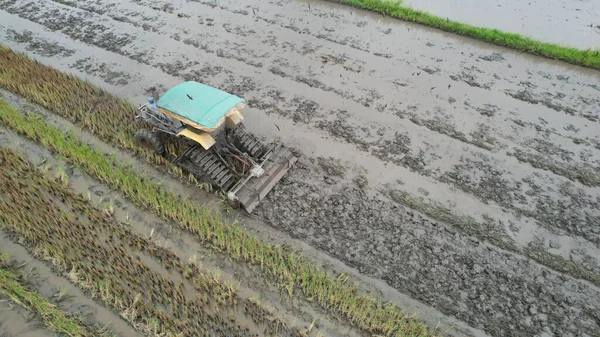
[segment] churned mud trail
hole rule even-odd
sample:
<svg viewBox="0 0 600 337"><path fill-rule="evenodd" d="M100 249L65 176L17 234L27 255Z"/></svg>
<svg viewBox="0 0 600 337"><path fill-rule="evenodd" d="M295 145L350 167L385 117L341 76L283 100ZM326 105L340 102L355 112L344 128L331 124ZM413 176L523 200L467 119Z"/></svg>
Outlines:
<svg viewBox="0 0 600 337"><path fill-rule="evenodd" d="M266 199L256 213L273 225L409 295L494 336L525 336L547 334L570 336L592 333L600 328L598 289L600 270L600 135L600 73L528 56L340 6L294 1L263 2L205 1L136 1L128 4L116 1L48 1L43 3L13 0L0 3L0 36L7 44L58 68L83 74L109 90L141 102L145 88L154 85L166 88L184 79L201 81L242 96L250 102L246 121L250 130L271 139L276 136L305 154L300 164Z"/></svg>

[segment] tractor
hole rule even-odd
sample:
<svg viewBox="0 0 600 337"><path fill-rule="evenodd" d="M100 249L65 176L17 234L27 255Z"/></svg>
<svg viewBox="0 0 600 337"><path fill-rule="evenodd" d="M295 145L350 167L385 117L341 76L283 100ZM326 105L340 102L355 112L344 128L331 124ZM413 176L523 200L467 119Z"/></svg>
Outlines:
<svg viewBox="0 0 600 337"><path fill-rule="evenodd" d="M246 131L242 122L244 118L240 111L246 102L241 98L218 89L195 81L186 81L172 87L159 97L156 88L151 88L152 94L145 103L139 106L136 118L140 118L150 124L152 128L138 129L135 134L136 143L166 158L203 182L208 183L225 193L230 205L236 208L242 207L246 212L251 213L272 189L294 165L298 159L291 151L280 143L264 144L252 134ZM183 140L184 148L177 157L169 155L165 149L165 137L176 137Z"/></svg>

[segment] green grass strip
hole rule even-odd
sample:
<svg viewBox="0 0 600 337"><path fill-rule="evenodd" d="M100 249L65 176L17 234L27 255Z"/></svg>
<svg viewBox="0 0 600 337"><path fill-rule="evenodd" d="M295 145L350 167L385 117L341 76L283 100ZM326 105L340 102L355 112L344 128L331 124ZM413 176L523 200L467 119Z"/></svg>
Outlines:
<svg viewBox="0 0 600 337"><path fill-rule="evenodd" d="M39 315L42 319L46 327L52 331L74 337L87 336L93 335L76 320L48 301L48 299L34 291L30 291L19 282L19 276L13 272L0 266L0 293L6 296L13 302Z"/></svg>
<svg viewBox="0 0 600 337"><path fill-rule="evenodd" d="M386 0L325 0L331 2L343 4L375 12L391 17L424 25L497 45L540 56L596 69L600 69L600 50L587 49L583 50L577 48L564 46L558 44L539 41L516 33L512 33L494 29L474 26L440 17L433 14L410 8L402 4L402 1Z"/></svg>
<svg viewBox="0 0 600 337"><path fill-rule="evenodd" d="M19 133L39 142L54 152L63 156L70 162L79 166L88 174L121 191L139 206L151 209L156 214L166 220L174 221L183 229L191 233L199 240L227 253L233 258L259 267L279 284L285 285L291 295L298 289L308 298L316 301L329 311L340 314L357 327L366 331L385 336L435 336L437 332L429 330L426 325L404 314L402 310L390 303L382 303L379 299L359 291L356 285L348 283L347 277L333 277L311 261L283 247L273 245L250 234L237 224L229 224L210 214L205 208L190 200L184 199L154 183L151 179L143 177L130 167L120 165L78 140L71 132L65 133L57 128L46 123L37 113L22 113L4 100L0 100L0 122Z"/></svg>

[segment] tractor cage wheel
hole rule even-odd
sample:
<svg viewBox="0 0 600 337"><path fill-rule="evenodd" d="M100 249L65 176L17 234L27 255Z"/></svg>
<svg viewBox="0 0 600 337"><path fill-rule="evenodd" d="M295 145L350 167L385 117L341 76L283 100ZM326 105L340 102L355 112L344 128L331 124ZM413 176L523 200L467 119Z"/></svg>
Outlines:
<svg viewBox="0 0 600 337"><path fill-rule="evenodd" d="M152 151L158 155L163 155L165 151L165 148L159 133L148 129L140 129L136 131L134 138L136 143L140 146Z"/></svg>

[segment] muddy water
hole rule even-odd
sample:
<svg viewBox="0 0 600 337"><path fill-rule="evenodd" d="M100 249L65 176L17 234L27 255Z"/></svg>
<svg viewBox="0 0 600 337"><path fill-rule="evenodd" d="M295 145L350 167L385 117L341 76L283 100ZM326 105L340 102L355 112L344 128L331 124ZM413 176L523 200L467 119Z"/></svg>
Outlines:
<svg viewBox="0 0 600 337"><path fill-rule="evenodd" d="M596 49L600 47L600 3L592 0L569 0L565 1L553 0L529 0L525 1L511 0L498 1L462 0L445 1L439 0L403 0L404 4L412 8L425 11L446 18L473 25L499 29L532 37L541 40L585 49L589 48Z"/></svg>
<svg viewBox="0 0 600 337"><path fill-rule="evenodd" d="M38 321L31 321L27 318L31 313L24 309L13 304L10 306L3 300L7 300L0 296L0 316L0 336L7 337L18 337L22 336L31 337L43 337L48 336L50 332L44 329L42 323Z"/></svg>
<svg viewBox="0 0 600 337"><path fill-rule="evenodd" d="M246 98L250 106L246 111L248 129L271 140L277 138L305 153L300 165L272 193L257 212L270 223L422 301L496 335L551 332L561 336L589 330L588 318L548 319L545 315L558 305L549 301L543 312L523 304L512 310L502 305L507 297L521 304L523 296L511 286L497 293L498 277L488 274L454 280L457 270L468 270L473 263L496 265L511 245L521 250L531 247L564 259L596 274L600 271L598 242L600 143L598 132L600 115L600 73L524 55L344 7L290 1L238 3L231 1L176 1L169 3L147 0L132 4L106 0L45 2L11 1L0 5L0 37L12 47L30 53L46 63L86 76L110 90L140 102L148 86L168 87L184 79L202 81ZM475 219L478 234L502 240L502 246L467 249L464 242L480 242L466 230L446 218L438 223L396 203L399 199L386 197L389 191L400 191L429 204L449 210L455 216ZM560 274L550 262L518 255L518 259L495 271L501 275L521 274L523 260L535 265L523 282L532 285L541 274L553 291L565 290L552 281L556 276L580 284L587 284L572 273ZM436 271L436 281L421 275L425 265ZM444 243L448 250L431 249L429 242ZM526 300L546 302L533 292ZM343 170L332 169L330 163L339 163ZM448 255L462 256L450 264ZM475 309L490 304L489 312ZM571 321L584 322L571 327Z"/></svg>

